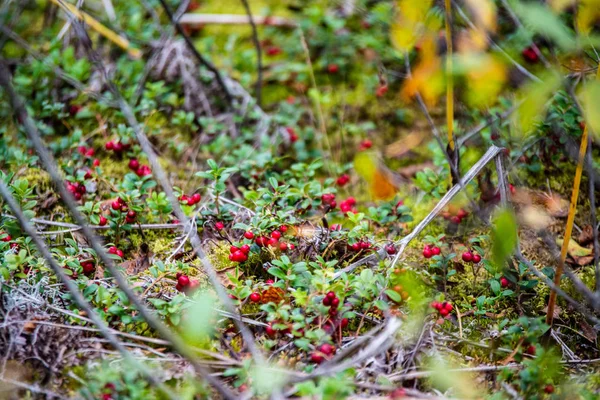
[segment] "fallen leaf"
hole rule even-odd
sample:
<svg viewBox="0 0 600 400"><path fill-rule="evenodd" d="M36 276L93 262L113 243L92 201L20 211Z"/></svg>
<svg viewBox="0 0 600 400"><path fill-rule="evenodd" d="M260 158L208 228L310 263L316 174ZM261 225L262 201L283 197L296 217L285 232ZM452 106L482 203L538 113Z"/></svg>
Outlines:
<svg viewBox="0 0 600 400"><path fill-rule="evenodd" d="M223 285L224 287L229 288L234 286L230 278L230 272L232 277L238 279L243 276L244 273L236 266L233 266L217 271L217 275L219 280ZM237 276L235 275L237 271Z"/></svg>
<svg viewBox="0 0 600 400"><path fill-rule="evenodd" d="M596 343L598 335L597 330L586 322L583 318L580 322L580 323L582 330L582 335L592 343Z"/></svg>
<svg viewBox="0 0 600 400"><path fill-rule="evenodd" d="M413 149L420 145L426 139L426 135L424 131L419 131L417 132L413 132L409 134L401 139L394 142L386 146L385 151L385 156L389 158L400 158L409 153Z"/></svg>
<svg viewBox="0 0 600 400"><path fill-rule="evenodd" d="M263 291L263 292L261 297L263 305L267 303L272 302L277 304L284 299L284 295L285 295L284 291L280 288L275 286L270 286L270 287Z"/></svg>
<svg viewBox="0 0 600 400"><path fill-rule="evenodd" d="M584 246L592 242L593 240L593 229L591 225L585 225L582 230L577 240L582 246Z"/></svg>

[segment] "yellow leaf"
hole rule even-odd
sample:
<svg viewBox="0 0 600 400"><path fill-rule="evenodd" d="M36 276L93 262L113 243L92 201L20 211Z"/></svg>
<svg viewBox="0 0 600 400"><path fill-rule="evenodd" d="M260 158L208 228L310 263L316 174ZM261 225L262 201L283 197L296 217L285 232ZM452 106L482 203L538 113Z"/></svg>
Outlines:
<svg viewBox="0 0 600 400"><path fill-rule="evenodd" d="M597 139L600 134L600 82L596 81L586 83L581 94L585 116L586 123Z"/></svg>
<svg viewBox="0 0 600 400"><path fill-rule="evenodd" d="M493 1L489 0L467 0L466 3L471 12L473 16L474 21L477 26L482 29L493 32L496 30L496 16L497 10L496 6Z"/></svg>
<svg viewBox="0 0 600 400"><path fill-rule="evenodd" d="M577 29L582 33L589 34L594 23L600 19L600 0L581 0L577 11L576 22Z"/></svg>
<svg viewBox="0 0 600 400"><path fill-rule="evenodd" d="M391 171L381 164L376 155L371 152L358 152L354 159L354 166L355 170L368 184L371 197L375 200L388 200L394 197L397 192L397 188L394 182L394 177Z"/></svg>
<svg viewBox="0 0 600 400"><path fill-rule="evenodd" d="M435 35L427 35L421 42L420 60L413 70L411 77L405 80L401 92L402 98L406 101L410 100L418 93L420 93L427 105L432 107L436 103L438 98L444 91L444 77L440 58L437 56Z"/></svg>
<svg viewBox="0 0 600 400"><path fill-rule="evenodd" d="M498 95L502 89L506 80L507 76L504 64L489 54L480 54L472 58L472 65L468 69L466 74L468 90L467 93L467 101L471 106L482 107L486 107L491 105L497 101Z"/></svg>
<svg viewBox="0 0 600 400"><path fill-rule="evenodd" d="M411 0L399 0L397 4L397 11L390 30L392 44L399 50L404 52L412 50L418 39L422 35L426 28L427 14L430 10L432 1L428 0L417 1Z"/></svg>

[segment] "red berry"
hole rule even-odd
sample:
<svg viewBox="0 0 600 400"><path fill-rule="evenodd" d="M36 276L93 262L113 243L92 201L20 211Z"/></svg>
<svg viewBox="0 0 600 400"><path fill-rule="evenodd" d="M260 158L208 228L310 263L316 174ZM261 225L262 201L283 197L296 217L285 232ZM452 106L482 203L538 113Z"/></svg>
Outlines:
<svg viewBox="0 0 600 400"><path fill-rule="evenodd" d="M478 264L481 260L481 256L479 254L475 253L474 255L473 253L473 263Z"/></svg>
<svg viewBox="0 0 600 400"><path fill-rule="evenodd" d="M397 250L394 244L388 244L385 248L386 252L390 255L396 254Z"/></svg>
<svg viewBox="0 0 600 400"><path fill-rule="evenodd" d="M325 343L321 345L319 350L324 354L326 355L330 355L334 353L335 349L335 347L328 343Z"/></svg>
<svg viewBox="0 0 600 400"><path fill-rule="evenodd" d="M124 252L122 250L118 249L116 253L116 255L117 255L121 258L125 257L124 256Z"/></svg>
<svg viewBox="0 0 600 400"><path fill-rule="evenodd" d="M289 244L288 246L289 250L293 250L295 249L295 245L293 244Z"/></svg>
<svg viewBox="0 0 600 400"><path fill-rule="evenodd" d="M361 247L360 243L358 242L351 245L352 250L356 251L360 251Z"/></svg>
<svg viewBox="0 0 600 400"><path fill-rule="evenodd" d="M255 241L256 244L261 247L265 247L268 243L268 239L267 238L263 236L260 236L256 238Z"/></svg>
<svg viewBox="0 0 600 400"><path fill-rule="evenodd" d="M350 179L348 175L346 174L344 174L337 178L336 182L338 186L342 186L346 185L349 181Z"/></svg>
<svg viewBox="0 0 600 400"><path fill-rule="evenodd" d="M336 298L331 299L331 306L337 308L340 302L339 298L335 297Z"/></svg>
<svg viewBox="0 0 600 400"><path fill-rule="evenodd" d="M277 239L277 240L281 238L281 232L280 232L277 230L276 230L271 233L271 238Z"/></svg>
<svg viewBox="0 0 600 400"><path fill-rule="evenodd" d="M443 308L449 311L449 312L453 309L453 305L449 302L444 302L443 304Z"/></svg>
<svg viewBox="0 0 600 400"><path fill-rule="evenodd" d="M95 155L95 150L93 148L89 148L85 153L85 154L87 157L91 157Z"/></svg>
<svg viewBox="0 0 600 400"><path fill-rule="evenodd" d="M261 295L259 293L255 292L249 296L251 302L258 303L261 299Z"/></svg>
<svg viewBox="0 0 600 400"><path fill-rule="evenodd" d="M275 282L274 281L273 279L267 279L265 282L265 284L270 285L271 285Z"/></svg>
<svg viewBox="0 0 600 400"><path fill-rule="evenodd" d="M128 210L126 217L130 219L132 219L136 218L136 214L137 215L135 211L131 210L129 212Z"/></svg>
<svg viewBox="0 0 600 400"><path fill-rule="evenodd" d="M528 346L525 352L530 355L535 355L536 351L536 348L533 344Z"/></svg>
<svg viewBox="0 0 600 400"><path fill-rule="evenodd" d="M372 141L369 139L366 139L362 140L359 146L359 150L366 150L372 147Z"/></svg>
<svg viewBox="0 0 600 400"><path fill-rule="evenodd" d="M337 297L335 293L336 292L330 291L325 295L329 298L332 299L333 299Z"/></svg>
<svg viewBox="0 0 600 400"><path fill-rule="evenodd" d="M94 159L92 165L94 166L92 167L96 167L100 166L100 160L98 159Z"/></svg>
<svg viewBox="0 0 600 400"><path fill-rule="evenodd" d="M233 253L233 261L239 262L243 262L247 260L247 255L240 250L239 250Z"/></svg>
<svg viewBox="0 0 600 400"><path fill-rule="evenodd" d="M544 391L544 392L548 394L552 394L554 391L554 386L550 384L549 384L545 386Z"/></svg>
<svg viewBox="0 0 600 400"><path fill-rule="evenodd" d="M217 221L215 224L215 228L218 230L220 230L224 229L224 223L220 221Z"/></svg>
<svg viewBox="0 0 600 400"><path fill-rule="evenodd" d="M449 311L447 309L443 308L439 310L439 312L442 317L446 317L449 313Z"/></svg>
<svg viewBox="0 0 600 400"><path fill-rule="evenodd" d="M119 200L114 200L111 204L111 208L114 210L120 210L122 206L122 205Z"/></svg>
<svg viewBox="0 0 600 400"><path fill-rule="evenodd" d="M471 262L473 259L473 254L469 251L467 251L462 254L462 260L466 262Z"/></svg>
<svg viewBox="0 0 600 400"><path fill-rule="evenodd" d="M270 337L272 338L276 336L277 332L272 326L270 323L265 329L266 334Z"/></svg>
<svg viewBox="0 0 600 400"><path fill-rule="evenodd" d="M239 250L241 250L238 247L234 246L230 246L230 253L234 253Z"/></svg>
<svg viewBox="0 0 600 400"><path fill-rule="evenodd" d="M108 151L114 150L114 142L112 141L107 141L105 145L105 149Z"/></svg>
<svg viewBox="0 0 600 400"><path fill-rule="evenodd" d="M84 262L86 263L82 263L82 267L84 274L88 275L94 272L95 270L94 264L91 262Z"/></svg>
<svg viewBox="0 0 600 400"><path fill-rule="evenodd" d="M184 275L181 275L178 279L177 281L180 286L185 287L189 285L190 284L190 280L188 276Z"/></svg>
<svg viewBox="0 0 600 400"><path fill-rule="evenodd" d="M385 95L386 94L388 90L388 86L386 85L381 85L383 86L379 86L376 91L376 95L377 97L381 97Z"/></svg>
<svg viewBox="0 0 600 400"><path fill-rule="evenodd" d="M451 222L455 224L460 224L461 220L461 218L457 216L452 216L450 219Z"/></svg>
<svg viewBox="0 0 600 400"><path fill-rule="evenodd" d="M140 166L140 164L138 160L136 159L130 159L128 165L129 169L134 170L132 171L137 171Z"/></svg>
<svg viewBox="0 0 600 400"><path fill-rule="evenodd" d="M120 142L113 142L113 150L118 153L119 153L123 151L123 144Z"/></svg>
<svg viewBox="0 0 600 400"><path fill-rule="evenodd" d="M269 238L271 239L267 239L267 244L272 247L275 247L278 243L278 239L274 238Z"/></svg>
<svg viewBox="0 0 600 400"><path fill-rule="evenodd" d="M248 254L250 250L250 246L247 244L245 244L240 247L240 251L241 251L246 254Z"/></svg>
<svg viewBox="0 0 600 400"><path fill-rule="evenodd" d="M108 249L108 253L113 254L117 254L118 249L114 246L112 246Z"/></svg>
<svg viewBox="0 0 600 400"><path fill-rule="evenodd" d="M433 255L439 255L441 253L441 249L438 247L433 247L431 250Z"/></svg>
<svg viewBox="0 0 600 400"><path fill-rule="evenodd" d="M402 388L395 388L390 394L390 398L391 400L395 400L403 398L406 394L405 390Z"/></svg>
<svg viewBox="0 0 600 400"><path fill-rule="evenodd" d="M311 355L311 361L316 364L319 364L323 362L324 360L324 359L323 355L317 352L313 352Z"/></svg>
<svg viewBox="0 0 600 400"><path fill-rule="evenodd" d="M198 193L194 193L191 197L191 199L190 199L192 203L190 204L189 200L188 203L188 204L193 205L193 204L197 204L201 199L201 195Z"/></svg>
<svg viewBox="0 0 600 400"><path fill-rule="evenodd" d="M254 237L254 236L253 232L249 231L247 231L244 233L244 237L247 239L253 239Z"/></svg>
<svg viewBox="0 0 600 400"><path fill-rule="evenodd" d="M333 74L338 72L339 70L339 66L337 64L333 63L327 66L327 70L328 72Z"/></svg>
<svg viewBox="0 0 600 400"><path fill-rule="evenodd" d="M286 251L288 249L288 245L284 242L281 242L279 246L280 250L282 251Z"/></svg>
<svg viewBox="0 0 600 400"><path fill-rule="evenodd" d="M501 287L504 288L508 287L510 283L508 279L504 277L503 276L500 280Z"/></svg>
<svg viewBox="0 0 600 400"><path fill-rule="evenodd" d="M331 299L329 297L325 296L322 301L322 304L325 306L330 306L331 304Z"/></svg>
<svg viewBox="0 0 600 400"><path fill-rule="evenodd" d="M340 320L340 325L342 328L346 328L348 324L349 323L348 318L342 318L341 322Z"/></svg>
<svg viewBox="0 0 600 400"><path fill-rule="evenodd" d="M99 224L100 226L104 226L106 225L108 221L107 218L101 215L99 218Z"/></svg>
<svg viewBox="0 0 600 400"><path fill-rule="evenodd" d="M457 214L457 215L461 220L466 217L468 216L468 214L464 209L460 209Z"/></svg>
<svg viewBox="0 0 600 400"><path fill-rule="evenodd" d="M440 305L442 304L436 301L434 301L431 303L431 307L435 309L440 310L442 306Z"/></svg>
<svg viewBox="0 0 600 400"><path fill-rule="evenodd" d="M287 232L288 228L286 225L281 225L278 229L282 234Z"/></svg>
<svg viewBox="0 0 600 400"><path fill-rule="evenodd" d="M423 256L427 259L431 258L433 256L433 252L430 247L425 247L423 250Z"/></svg>

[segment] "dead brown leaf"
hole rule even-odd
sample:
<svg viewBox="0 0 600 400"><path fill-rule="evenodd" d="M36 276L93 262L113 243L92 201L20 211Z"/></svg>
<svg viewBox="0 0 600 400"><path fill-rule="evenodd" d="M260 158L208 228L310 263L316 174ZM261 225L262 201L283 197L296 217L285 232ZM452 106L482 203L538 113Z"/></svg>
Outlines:
<svg viewBox="0 0 600 400"><path fill-rule="evenodd" d="M229 274L230 274L237 279L238 279L243 276L244 273L236 266L232 266L228 268L227 268L217 271L217 273L219 280L223 285L224 287L229 288L233 286L233 284L229 278ZM237 277L236 275L237 272Z"/></svg>
<svg viewBox="0 0 600 400"><path fill-rule="evenodd" d="M391 158L400 158L406 155L413 149L420 145L425 140L426 136L425 131L418 131L409 134L403 138L385 147L385 156Z"/></svg>
<svg viewBox="0 0 600 400"><path fill-rule="evenodd" d="M583 246L587 245L593 241L593 229L591 225L585 225L582 230L582 231L579 236L577 241Z"/></svg>

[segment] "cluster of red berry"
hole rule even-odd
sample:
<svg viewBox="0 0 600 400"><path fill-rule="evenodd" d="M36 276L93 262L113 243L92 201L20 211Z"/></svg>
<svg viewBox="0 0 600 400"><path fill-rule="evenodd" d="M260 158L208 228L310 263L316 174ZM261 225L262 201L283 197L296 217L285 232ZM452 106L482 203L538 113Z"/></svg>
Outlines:
<svg viewBox="0 0 600 400"><path fill-rule="evenodd" d="M448 220L453 223L456 224L460 224L464 218L468 217L468 212L463 209L459 209L454 215L449 211L446 211L442 213L442 217L446 220Z"/></svg>
<svg viewBox="0 0 600 400"><path fill-rule="evenodd" d="M178 272L176 275L177 283L175 287L177 291L186 293L187 295L191 294L198 288L200 284L198 280L194 279L190 279L188 276Z"/></svg>
<svg viewBox="0 0 600 400"><path fill-rule="evenodd" d="M451 303L446 301L442 302L434 301L431 305L434 309L438 310L438 311L442 317L447 317L445 316L449 315L453 308L452 304Z"/></svg>
<svg viewBox="0 0 600 400"><path fill-rule="evenodd" d="M356 242L349 246L350 249L357 252L363 250L367 250L371 248L371 243L370 243L367 241L358 241L360 242Z"/></svg>
<svg viewBox="0 0 600 400"><path fill-rule="evenodd" d="M119 396L118 395L120 394L116 393L116 388L114 384L109 382L104 385L103 393L101 397L101 400L113 400L113 395Z"/></svg>
<svg viewBox="0 0 600 400"><path fill-rule="evenodd" d="M321 196L321 199L324 205L325 205L329 207L328 211L334 209L337 205L337 203L335 199L335 194L331 193L326 193Z"/></svg>
<svg viewBox="0 0 600 400"><path fill-rule="evenodd" d="M339 176L336 181L336 184L341 187L345 186L348 183L350 179L348 175L346 174L342 174L344 175Z"/></svg>
<svg viewBox="0 0 600 400"><path fill-rule="evenodd" d="M85 186L83 183L66 181L66 187L69 192L73 195L74 199L78 201L81 200L86 193L87 191Z"/></svg>
<svg viewBox="0 0 600 400"><path fill-rule="evenodd" d="M250 246L247 244L245 244L239 247L235 246L231 246L230 249L229 259L232 261L242 263L240 262L245 262L248 258L248 254L250 251Z"/></svg>
<svg viewBox="0 0 600 400"><path fill-rule="evenodd" d="M129 209L125 201L122 198L118 197L111 203L111 208L116 211L123 213L126 213L126 222L130 224L135 222L137 215L135 211ZM103 221L101 216L101 221L99 222L106 224L105 217Z"/></svg>
<svg viewBox="0 0 600 400"><path fill-rule="evenodd" d="M139 161L135 158L131 158L133 159L130 159L128 165L129 169L136 173L139 177L143 177L144 176L149 175L152 173L151 168L147 165L141 165Z"/></svg>
<svg viewBox="0 0 600 400"><path fill-rule="evenodd" d="M328 359L334 354L336 350L334 346L328 343L324 343L317 347L315 351L311 355L311 361L316 364L320 364L327 359Z"/></svg>
<svg viewBox="0 0 600 400"><path fill-rule="evenodd" d="M465 251L462 255L462 260L465 262L471 262L475 264L477 264L481 261L481 257L478 253L474 253L471 251Z"/></svg>
<svg viewBox="0 0 600 400"><path fill-rule="evenodd" d="M340 203L340 210L345 214L349 213L347 212L357 213L357 209L354 206L356 205L356 201L354 197L350 197Z"/></svg>
<svg viewBox="0 0 600 400"><path fill-rule="evenodd" d="M91 147L89 148L85 146L78 146L77 151L83 156L89 159L92 159L92 158L95 154L95 150ZM93 159L92 164L94 167L98 167L100 165L100 161L97 159Z"/></svg>
<svg viewBox="0 0 600 400"><path fill-rule="evenodd" d="M108 151L112 151L116 153L117 154L119 154L130 149L131 148L131 144L127 143L123 143L120 141L107 141L105 145L105 149Z"/></svg>
<svg viewBox="0 0 600 400"><path fill-rule="evenodd" d="M0 236L2 236L2 238L0 238L0 241L7 243L11 242L12 241L12 237L8 233L2 232L0 232ZM19 245L17 244L19 243L14 242L10 243L10 248L13 249L18 249Z"/></svg>
<svg viewBox="0 0 600 400"><path fill-rule="evenodd" d="M290 127L286 127L285 129L289 136L289 139L291 143L295 143L299 138L299 137L295 131L294 128Z"/></svg>
<svg viewBox="0 0 600 400"><path fill-rule="evenodd" d="M321 303L325 306L330 307L328 312L331 317L335 317L337 315L340 302L340 300L335 293L336 292L330 291L324 297Z"/></svg>
<svg viewBox="0 0 600 400"><path fill-rule="evenodd" d="M184 194L180 195L178 199L182 204L189 205L189 206L194 205L201 201L201 196L199 193L195 193L190 196Z"/></svg>
<svg viewBox="0 0 600 400"><path fill-rule="evenodd" d="M369 139L365 139L361 141L359 145L359 151L363 151L371 148L373 144L371 140Z"/></svg>
<svg viewBox="0 0 600 400"><path fill-rule="evenodd" d="M244 235L245 238L251 240L255 238L255 242L259 247L274 247L278 246L281 251L294 250L296 245L290 243L280 242L281 237L288 231L288 226L282 225L277 229L271 232L270 237L262 236L255 237L255 235L250 231L245 232Z"/></svg>
<svg viewBox="0 0 600 400"><path fill-rule="evenodd" d="M109 254L113 254L118 256L121 258L125 257L124 256L124 252L116 247L117 246L111 246L110 248L109 246L108 252Z"/></svg>
<svg viewBox="0 0 600 400"><path fill-rule="evenodd" d="M429 245L425 245L425 246L422 253L424 257L428 259L436 255L438 255L441 253L441 249L439 247L435 246L433 247Z"/></svg>

